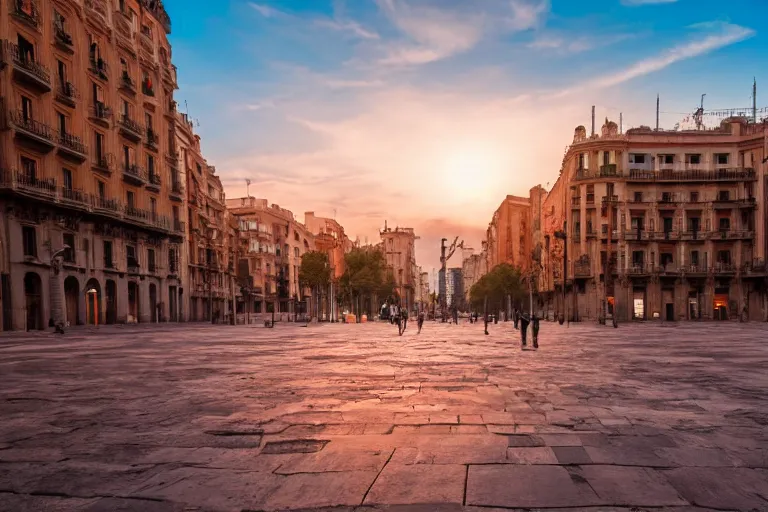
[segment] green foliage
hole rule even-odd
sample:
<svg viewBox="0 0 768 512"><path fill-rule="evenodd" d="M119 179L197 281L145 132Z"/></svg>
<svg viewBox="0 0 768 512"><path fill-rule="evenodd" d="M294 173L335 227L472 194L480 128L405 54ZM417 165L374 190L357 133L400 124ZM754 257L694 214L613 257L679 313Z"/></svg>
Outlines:
<svg viewBox="0 0 768 512"><path fill-rule="evenodd" d="M314 290L327 286L330 283L331 271L327 254L323 252L315 251L311 251L305 253L302 257L299 272L299 281L305 286L307 286Z"/></svg>
<svg viewBox="0 0 768 512"><path fill-rule="evenodd" d="M474 284L470 290L470 302L473 308L478 310L482 310L486 296L490 304L500 304L505 302L507 295L511 296L513 301L523 300L525 294L525 290L522 280L522 276L519 269L509 264L504 263L496 266L488 273L483 276Z"/></svg>
<svg viewBox="0 0 768 512"><path fill-rule="evenodd" d="M356 297L366 296L370 297L375 295L383 299L395 295L396 283L394 277L387 267L384 254L378 249L366 247L367 248L355 248L345 255L345 272L340 279L340 288L341 296L351 304Z"/></svg>

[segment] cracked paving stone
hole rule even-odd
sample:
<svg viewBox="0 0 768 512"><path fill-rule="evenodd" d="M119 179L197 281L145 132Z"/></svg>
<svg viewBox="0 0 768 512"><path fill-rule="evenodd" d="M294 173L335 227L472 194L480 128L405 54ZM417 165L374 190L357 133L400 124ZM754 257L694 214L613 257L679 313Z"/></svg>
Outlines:
<svg viewBox="0 0 768 512"><path fill-rule="evenodd" d="M450 503L462 504L466 471L466 465L414 465L410 466L398 465L390 463L384 469L376 480L365 500L365 504Z"/></svg>

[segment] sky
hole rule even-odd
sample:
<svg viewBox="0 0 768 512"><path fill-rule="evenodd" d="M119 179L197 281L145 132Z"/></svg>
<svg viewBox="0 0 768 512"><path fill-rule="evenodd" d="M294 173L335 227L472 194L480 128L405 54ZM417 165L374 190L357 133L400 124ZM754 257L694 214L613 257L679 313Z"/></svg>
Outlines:
<svg viewBox="0 0 768 512"><path fill-rule="evenodd" d="M621 113L624 128L655 123L656 94L661 95L661 127L671 128L696 108L705 93L705 108L740 108L750 106L753 77L758 83L758 106L768 105L759 91L768 85L766 24L768 0L256 0L164 0L174 26L170 38L178 74L180 109L194 119L208 163L216 166L229 198L246 196L246 179L251 179L250 194L289 209L302 221L305 210L339 220L351 238L375 243L386 220L389 226L413 227L417 234L417 263L428 270L439 265L440 238L459 236L478 251L491 217L507 194L527 196L533 186L551 187L559 175L562 158L577 125L589 126L591 105L596 105L598 128L606 117L618 122ZM459 256L448 265L461 266Z"/></svg>

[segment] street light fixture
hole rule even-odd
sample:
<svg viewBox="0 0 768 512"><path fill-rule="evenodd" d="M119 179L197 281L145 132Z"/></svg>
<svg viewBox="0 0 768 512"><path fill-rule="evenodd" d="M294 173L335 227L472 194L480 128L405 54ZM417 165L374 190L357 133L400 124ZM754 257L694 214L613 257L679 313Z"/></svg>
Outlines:
<svg viewBox="0 0 768 512"><path fill-rule="evenodd" d="M566 302L566 296L565 292L567 280L568 249L567 238L567 221L563 221L563 230L554 232L555 238L562 240L564 245L563 266L563 274L562 297L563 311L559 319L560 326L565 322Z"/></svg>

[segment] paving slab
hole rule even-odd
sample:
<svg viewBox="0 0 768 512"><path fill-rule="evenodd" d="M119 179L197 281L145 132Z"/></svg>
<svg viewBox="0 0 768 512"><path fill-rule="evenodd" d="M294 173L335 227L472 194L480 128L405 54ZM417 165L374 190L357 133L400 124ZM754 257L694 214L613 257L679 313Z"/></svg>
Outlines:
<svg viewBox="0 0 768 512"><path fill-rule="evenodd" d="M540 351L520 351L509 323L494 324L488 337L475 325L450 326L428 322L420 335L409 329L401 338L391 326L374 323L297 326L283 323L272 329L201 324L74 328L61 337L45 333L11 333L0 336L0 510L56 510L68 505L87 505L92 511L133 510L159 511L292 510L337 507L343 511L395 510L465 512L480 505L487 512L495 507L609 511L664 507L664 512L700 512L706 509L750 511L768 509L768 422L767 325L762 323L624 324L618 330L590 324L542 324ZM401 491L399 480L434 482ZM383 501L361 507L365 495ZM467 474L467 504L462 505Z"/></svg>

